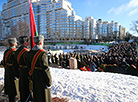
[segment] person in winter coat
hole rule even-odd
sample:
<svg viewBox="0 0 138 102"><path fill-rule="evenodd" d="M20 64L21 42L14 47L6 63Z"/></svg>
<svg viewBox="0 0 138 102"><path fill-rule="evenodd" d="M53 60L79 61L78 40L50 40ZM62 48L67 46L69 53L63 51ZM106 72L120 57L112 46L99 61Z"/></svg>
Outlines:
<svg viewBox="0 0 138 102"><path fill-rule="evenodd" d="M58 59L57 52L54 56L55 60L55 64L59 65L57 64L59 64L59 60Z"/></svg>
<svg viewBox="0 0 138 102"><path fill-rule="evenodd" d="M15 96L17 95L16 90L15 84L14 82L15 76L15 72L14 68L15 69L14 65L15 61L14 63L14 57L16 49L17 42L16 38L9 38L8 41L8 43L10 47L4 52L3 63L5 69L4 82L4 89L5 87L4 93L7 94L10 102L15 102Z"/></svg>
<svg viewBox="0 0 138 102"><path fill-rule="evenodd" d="M92 60L90 64L89 65L89 66L92 72L94 72L95 71L97 66L96 65Z"/></svg>
<svg viewBox="0 0 138 102"><path fill-rule="evenodd" d="M28 67L31 68L29 72L30 77L32 78L33 84L33 102L51 102L51 95L49 86L50 88L52 81L52 80L49 67L48 66L48 58L47 53L43 48L43 46L44 36L40 35L34 37L34 41L36 45L32 48L33 49L29 51L27 56L28 62Z"/></svg>
<svg viewBox="0 0 138 102"><path fill-rule="evenodd" d="M17 50L15 53L15 57L16 65L15 63L16 68L15 66L16 70L20 71L19 72L18 71L19 75L16 74L19 79L19 85L20 97L20 101L22 102L26 102L26 101L28 97L30 92L29 87L29 81L28 76L29 78L29 73L27 65L27 64L26 60L27 61L26 57L27 59L27 54L29 50L27 47L28 47L29 43L29 38L26 36L20 36L19 39L19 41L21 45ZM29 102L30 101L32 100L30 96Z"/></svg>
<svg viewBox="0 0 138 102"><path fill-rule="evenodd" d="M123 74L127 74L127 71L128 65L125 59L124 57L119 67L121 68L121 73Z"/></svg>

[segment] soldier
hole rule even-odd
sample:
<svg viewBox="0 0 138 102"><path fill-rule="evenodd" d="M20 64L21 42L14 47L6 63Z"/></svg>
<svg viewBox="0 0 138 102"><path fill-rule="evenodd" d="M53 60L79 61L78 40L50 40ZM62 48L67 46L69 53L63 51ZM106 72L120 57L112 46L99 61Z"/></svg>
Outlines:
<svg viewBox="0 0 138 102"><path fill-rule="evenodd" d="M16 92L15 84L14 81L15 77L14 72L14 65L13 67L14 60L14 56L16 49L17 42L16 38L12 38L8 39L8 42L10 46L4 53L3 63L4 65L5 71L4 84L5 90L5 94L7 94L9 98L9 101L11 102L15 102L15 97L17 93Z"/></svg>
<svg viewBox="0 0 138 102"><path fill-rule="evenodd" d="M26 61L26 55L28 51L29 51L27 47L29 44L28 40L29 40L27 36L21 36L20 38L19 36L19 41L21 45L18 49L15 54L16 65L16 69L20 70L19 71L19 77L17 74L17 78L18 76L20 80L19 81L19 85L20 97L20 101L22 102L26 102L26 98L27 99L30 92L29 89L29 78L28 80L29 74L28 74L29 72Z"/></svg>
<svg viewBox="0 0 138 102"><path fill-rule="evenodd" d="M46 52L43 48L43 46L44 36L40 35L34 37L34 41L36 45L31 49L33 50L30 50L27 57L28 61L28 67L32 69L30 70L29 74L32 78L33 84L33 92L34 100L32 101L37 102L51 102L51 97L50 90L51 89L47 88L51 86L52 79L51 78L50 69L48 67L48 57ZM45 93L45 89L49 92L49 93Z"/></svg>

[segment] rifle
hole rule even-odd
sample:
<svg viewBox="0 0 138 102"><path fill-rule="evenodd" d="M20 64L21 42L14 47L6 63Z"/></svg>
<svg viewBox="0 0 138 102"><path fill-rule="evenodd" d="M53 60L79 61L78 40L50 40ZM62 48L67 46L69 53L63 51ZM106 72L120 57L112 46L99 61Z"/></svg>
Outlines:
<svg viewBox="0 0 138 102"><path fill-rule="evenodd" d="M29 99L33 91L34 90L31 90L28 96L28 97L25 102L28 102Z"/></svg>
<svg viewBox="0 0 138 102"><path fill-rule="evenodd" d="M32 93L32 98L33 96L33 85L32 87L33 84L31 78L29 76L29 88L30 92L28 96L28 97L25 102L29 102L28 101Z"/></svg>

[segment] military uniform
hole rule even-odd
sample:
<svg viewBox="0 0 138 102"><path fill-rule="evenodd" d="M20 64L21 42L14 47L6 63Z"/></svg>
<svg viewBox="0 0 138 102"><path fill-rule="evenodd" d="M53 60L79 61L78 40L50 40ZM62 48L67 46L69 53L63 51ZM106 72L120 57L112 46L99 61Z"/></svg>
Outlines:
<svg viewBox="0 0 138 102"><path fill-rule="evenodd" d="M26 55L29 50L28 51L27 47L23 46L20 46L16 52L15 55L16 65L16 69L18 69L19 73L18 71L19 75L17 73L17 78L18 76L20 80L19 81L19 85L20 97L20 101L22 102L26 102L26 101L28 97L30 92L29 89L29 78L28 80L29 76L29 70L27 66L26 59ZM23 43L27 41L27 37L28 36L23 36L19 38L19 42L22 43L23 41ZM25 39L26 37L26 40L23 39Z"/></svg>
<svg viewBox="0 0 138 102"><path fill-rule="evenodd" d="M8 95L9 99L10 102L15 102L15 97L17 93L16 94L15 82L14 84L15 75L13 63L14 63L14 55L16 50L15 46L13 47L9 47L9 49L7 49L4 53L3 62L5 70L4 83L5 90L4 93ZM10 43L15 43L15 41L13 40L16 40L11 38L7 41Z"/></svg>
<svg viewBox="0 0 138 102"><path fill-rule="evenodd" d="M48 57L46 51L44 49L43 50L41 46L37 45L35 45L32 50L30 50L27 57L28 61L28 67L31 68L29 74L31 76L33 83L33 94L34 100L32 101L37 102L51 102L51 98L49 94L46 94L45 96L45 89L49 90L47 88L51 86L51 82L52 78L51 80L50 69L48 67ZM40 39L38 38L34 40L35 44L36 42L38 41L35 41ZM47 97L49 98L46 98Z"/></svg>

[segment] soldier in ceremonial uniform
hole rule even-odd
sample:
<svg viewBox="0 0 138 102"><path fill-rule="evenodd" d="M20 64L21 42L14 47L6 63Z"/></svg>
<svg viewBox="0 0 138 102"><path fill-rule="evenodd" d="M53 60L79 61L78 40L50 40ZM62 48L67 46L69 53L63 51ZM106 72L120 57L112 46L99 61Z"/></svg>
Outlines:
<svg viewBox="0 0 138 102"><path fill-rule="evenodd" d="M31 76L33 83L33 92L34 100L32 101L37 102L51 102L51 96L49 86L50 88L52 80L51 78L50 69L48 67L48 58L47 53L43 48L43 46L44 36L40 35L34 37L34 41L36 45L31 49L33 50L30 50L27 57L28 61L28 65L30 69L31 67L29 74ZM47 89L47 93L45 93L46 91Z"/></svg>
<svg viewBox="0 0 138 102"><path fill-rule="evenodd" d="M15 84L14 81L15 77L14 72L14 65L13 67L14 60L14 56L16 49L17 42L16 38L12 38L8 39L8 42L10 46L4 53L3 63L4 65L5 71L4 84L5 90L5 94L7 94L9 98L9 101L11 102L15 102L15 97L17 93L16 92Z"/></svg>
<svg viewBox="0 0 138 102"><path fill-rule="evenodd" d="M29 78L28 80L29 75L29 71L27 66L26 59L27 55L26 57L28 51L29 51L27 47L29 44L28 40L29 40L27 36L21 36L20 38L19 36L19 41L21 45L18 49L15 54L16 65L16 69L18 69L19 73L20 74L16 76L19 77L20 81L19 79L19 85L20 97L20 101L22 102L26 102L27 99L30 92L29 89Z"/></svg>

